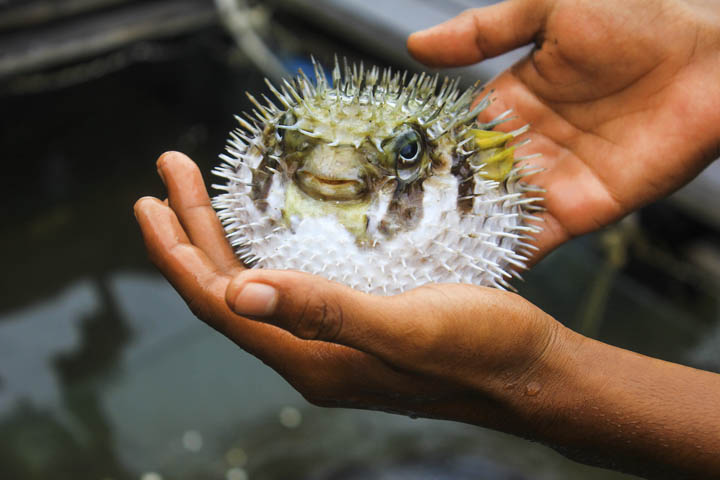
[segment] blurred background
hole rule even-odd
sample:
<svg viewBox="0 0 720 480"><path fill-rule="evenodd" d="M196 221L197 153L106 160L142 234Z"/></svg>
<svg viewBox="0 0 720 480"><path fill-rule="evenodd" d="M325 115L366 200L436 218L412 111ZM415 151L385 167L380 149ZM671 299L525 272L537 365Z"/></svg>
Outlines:
<svg viewBox="0 0 720 480"><path fill-rule="evenodd" d="M4 479L253 479L353 480L358 479L618 479L631 477L574 463L543 446L473 426L369 412L311 407L272 371L197 320L148 261L132 213L133 202L142 195L164 196L153 162L166 149L182 150L195 159L211 184L210 172L235 122L232 115L250 108L243 92L266 92L263 77L277 78L307 65L311 54L328 65L336 53L369 64L419 70L404 49L408 33L443 21L470 7L492 3L479 0L265 0L0 0L0 151L4 171L0 178L0 283L0 477ZM648 207L605 230L567 243L536 267L518 287L522 294L575 330L623 348L712 371L720 371L720 173L717 162L692 183L668 199ZM472 68L449 72L462 75L466 83L489 78L527 52L521 50Z"/></svg>

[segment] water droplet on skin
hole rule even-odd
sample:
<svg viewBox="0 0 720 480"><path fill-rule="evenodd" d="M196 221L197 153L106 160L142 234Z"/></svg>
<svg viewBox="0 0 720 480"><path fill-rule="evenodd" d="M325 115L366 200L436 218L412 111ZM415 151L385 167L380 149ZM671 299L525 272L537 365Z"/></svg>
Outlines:
<svg viewBox="0 0 720 480"><path fill-rule="evenodd" d="M513 390L516 386L516 384L514 383L508 383L504 385L504 389L507 390Z"/></svg>
<svg viewBox="0 0 720 480"><path fill-rule="evenodd" d="M540 384L536 382L531 382L526 385L525 392L526 396L535 396L540 392L541 388L542 388Z"/></svg>

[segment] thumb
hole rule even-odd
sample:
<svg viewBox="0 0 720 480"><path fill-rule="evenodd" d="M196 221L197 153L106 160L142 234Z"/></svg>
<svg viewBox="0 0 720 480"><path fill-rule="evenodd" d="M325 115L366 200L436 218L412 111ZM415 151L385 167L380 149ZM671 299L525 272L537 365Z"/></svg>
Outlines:
<svg viewBox="0 0 720 480"><path fill-rule="evenodd" d="M233 278L226 291L226 302L235 313L282 328L302 339L332 342L357 349L394 363L401 360L397 352L412 350L418 342L429 338L430 331L421 310L401 297L385 297L366 294L317 276L295 271L279 271L257 269L244 271Z"/></svg>
<svg viewBox="0 0 720 480"><path fill-rule="evenodd" d="M473 64L499 55L532 42L539 32L543 29L548 6L545 0L508 0L491 6L466 10L456 17L434 27L414 33L408 38L407 45L409 52L419 61L431 67L452 67Z"/></svg>
<svg viewBox="0 0 720 480"><path fill-rule="evenodd" d="M235 313L279 327L302 339L336 343L370 354L391 365L406 370L445 375L448 367L459 372L458 365L478 366L478 360L486 371L508 371L515 368L524 369L529 361L539 358L552 336L552 325L557 323L539 309L515 294L484 287L457 284L431 285L417 288L400 295L386 297L366 294L320 277L301 272L257 269L243 271L233 278L226 291L226 303ZM472 374L476 377L481 373L477 371Z"/></svg>

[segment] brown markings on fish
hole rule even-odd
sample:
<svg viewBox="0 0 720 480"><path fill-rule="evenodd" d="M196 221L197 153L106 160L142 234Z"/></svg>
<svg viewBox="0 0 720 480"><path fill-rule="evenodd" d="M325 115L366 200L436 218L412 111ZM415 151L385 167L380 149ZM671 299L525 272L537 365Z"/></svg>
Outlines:
<svg viewBox="0 0 720 480"><path fill-rule="evenodd" d="M250 196L258 210L265 212L268 206L267 199L272 184L273 174L268 168L278 169L278 165L277 161L268 157L267 155L263 155L263 157L257 168L252 170L252 184Z"/></svg>
<svg viewBox="0 0 720 480"><path fill-rule="evenodd" d="M475 182L474 173L467 158L458 155L453 157L453 165L450 172L457 178L458 183L457 208L463 213L467 213L473 210L473 197L461 199L463 197L467 197L473 195L475 190Z"/></svg>
<svg viewBox="0 0 720 480"><path fill-rule="evenodd" d="M422 180L408 184L399 184L388 207L387 212L379 224L378 229L381 233L390 238L394 237L398 232L411 230L418 226L424 216L423 203L424 192L422 186Z"/></svg>

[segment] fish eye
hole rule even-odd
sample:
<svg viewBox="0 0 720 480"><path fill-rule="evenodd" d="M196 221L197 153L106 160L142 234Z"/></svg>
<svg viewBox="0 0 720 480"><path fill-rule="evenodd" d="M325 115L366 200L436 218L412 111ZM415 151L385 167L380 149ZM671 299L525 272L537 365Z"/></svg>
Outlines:
<svg viewBox="0 0 720 480"><path fill-rule="evenodd" d="M398 164L407 166L411 165L416 162L418 157L419 151L419 143L417 140L407 144L400 149L398 153Z"/></svg>
<svg viewBox="0 0 720 480"><path fill-rule="evenodd" d="M396 154L395 165L396 174L398 179L404 182L411 182L417 178L421 170L423 154L422 142L421 138L415 130L410 130L398 136L395 140L395 149Z"/></svg>

